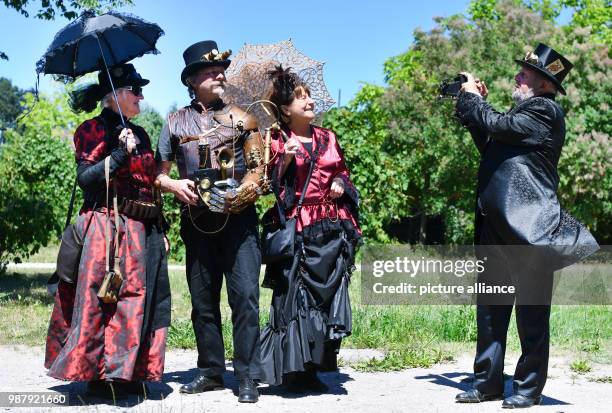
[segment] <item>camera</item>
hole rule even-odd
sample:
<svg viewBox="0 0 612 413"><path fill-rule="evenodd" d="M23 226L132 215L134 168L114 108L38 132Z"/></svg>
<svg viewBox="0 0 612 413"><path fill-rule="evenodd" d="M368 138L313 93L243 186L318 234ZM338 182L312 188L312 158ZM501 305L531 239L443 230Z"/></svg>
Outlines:
<svg viewBox="0 0 612 413"><path fill-rule="evenodd" d="M459 92L461 88L463 83L467 82L467 77L461 74L452 79L446 79L441 82L439 86L439 98L451 98L456 99Z"/></svg>

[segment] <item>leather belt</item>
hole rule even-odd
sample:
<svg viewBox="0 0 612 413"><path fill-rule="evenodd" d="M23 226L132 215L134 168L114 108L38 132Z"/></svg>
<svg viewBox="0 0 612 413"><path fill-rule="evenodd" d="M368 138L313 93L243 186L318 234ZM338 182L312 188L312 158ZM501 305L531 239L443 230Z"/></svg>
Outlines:
<svg viewBox="0 0 612 413"><path fill-rule="evenodd" d="M120 213L124 214L130 217L143 220L148 219L156 218L160 213L160 209L157 204L140 200L133 200L124 198L122 199L118 208Z"/></svg>

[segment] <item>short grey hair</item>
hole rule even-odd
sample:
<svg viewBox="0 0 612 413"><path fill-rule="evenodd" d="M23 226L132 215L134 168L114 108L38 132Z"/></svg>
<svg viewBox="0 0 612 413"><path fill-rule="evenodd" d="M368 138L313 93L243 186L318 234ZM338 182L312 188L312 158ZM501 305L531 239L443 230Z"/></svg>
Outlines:
<svg viewBox="0 0 612 413"><path fill-rule="evenodd" d="M101 103L103 108L108 108L111 106L111 102L114 100L112 91L108 93L102 98Z"/></svg>

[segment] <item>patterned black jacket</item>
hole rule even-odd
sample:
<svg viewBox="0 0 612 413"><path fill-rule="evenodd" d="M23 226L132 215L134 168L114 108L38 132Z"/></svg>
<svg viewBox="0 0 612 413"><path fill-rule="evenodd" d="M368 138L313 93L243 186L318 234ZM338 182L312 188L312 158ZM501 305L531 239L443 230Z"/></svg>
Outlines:
<svg viewBox="0 0 612 413"><path fill-rule="evenodd" d="M478 177L476 219L476 244L562 246L558 250L565 266L597 250L597 244L586 228L560 207L556 194L559 182L557 167L565 139L565 114L552 95L542 95L527 99L505 113L496 112L482 97L471 93L463 92L458 96L456 111L457 117L470 132L481 155Z"/></svg>

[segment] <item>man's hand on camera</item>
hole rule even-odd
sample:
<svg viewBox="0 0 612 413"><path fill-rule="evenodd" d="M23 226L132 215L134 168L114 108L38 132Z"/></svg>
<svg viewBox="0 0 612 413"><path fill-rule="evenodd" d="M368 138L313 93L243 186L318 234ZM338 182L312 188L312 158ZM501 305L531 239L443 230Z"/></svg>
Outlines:
<svg viewBox="0 0 612 413"><path fill-rule="evenodd" d="M195 192L195 185L193 181L188 179L184 179L180 180L172 180L170 187L170 191L174 194L176 198L182 202L192 205L197 205L198 196Z"/></svg>
<svg viewBox="0 0 612 413"><path fill-rule="evenodd" d="M169 174L173 163L169 161L161 161L159 166L157 179L159 182L159 188L164 192L169 192L175 195L176 198L182 202L192 205L197 205L199 198L195 191L196 191L195 183L191 180L187 179L180 179L178 180L170 178Z"/></svg>
<svg viewBox="0 0 612 413"><path fill-rule="evenodd" d="M462 84L461 90L465 92L476 94L484 97L481 93L476 80L472 74L467 72L461 72L462 76L463 74L467 79L467 81ZM485 89L486 91L486 87L485 85Z"/></svg>

